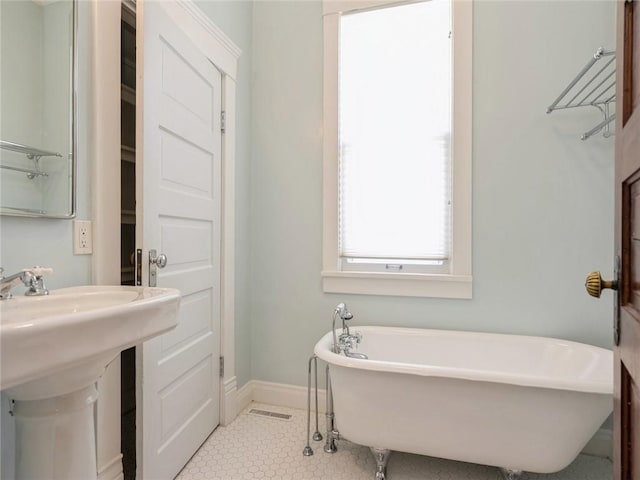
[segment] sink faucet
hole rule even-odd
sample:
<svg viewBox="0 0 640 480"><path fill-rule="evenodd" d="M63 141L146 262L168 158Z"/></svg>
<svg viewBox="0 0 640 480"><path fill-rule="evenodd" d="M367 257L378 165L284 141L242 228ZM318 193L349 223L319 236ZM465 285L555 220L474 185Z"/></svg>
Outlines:
<svg viewBox="0 0 640 480"><path fill-rule="evenodd" d="M12 298L11 288L21 283L28 288L24 295L31 296L49 295L49 292L44 284L43 275L52 273L54 269L35 266L31 268L23 270L11 275L3 276L4 269L0 267L0 300L4 300Z"/></svg>

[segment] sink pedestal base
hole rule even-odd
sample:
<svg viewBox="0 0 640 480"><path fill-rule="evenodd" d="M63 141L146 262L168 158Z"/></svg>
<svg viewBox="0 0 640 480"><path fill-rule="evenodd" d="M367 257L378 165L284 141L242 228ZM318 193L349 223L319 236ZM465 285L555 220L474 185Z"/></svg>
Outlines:
<svg viewBox="0 0 640 480"><path fill-rule="evenodd" d="M94 405L98 395L95 384L68 394L39 400L16 400L13 409L16 422L16 479L21 480L33 479L74 480L95 480L97 476L94 422Z"/></svg>
<svg viewBox="0 0 640 480"><path fill-rule="evenodd" d="M107 366L121 351L162 334L176 327L181 293L175 289L95 285L52 290L49 295L38 297L22 297L0 302L0 347L2 351L0 374L0 390L15 402L13 409L16 419L16 475L19 480L96 480L96 439L94 421L94 404L97 398L95 385Z"/></svg>

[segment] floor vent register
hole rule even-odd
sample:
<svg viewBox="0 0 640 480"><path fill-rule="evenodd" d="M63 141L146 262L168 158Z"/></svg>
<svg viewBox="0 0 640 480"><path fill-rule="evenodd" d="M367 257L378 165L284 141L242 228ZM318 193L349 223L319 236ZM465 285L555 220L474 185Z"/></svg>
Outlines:
<svg viewBox="0 0 640 480"><path fill-rule="evenodd" d="M275 419L282 420L286 421L291 419L293 415L258 409L250 409L247 414L271 418Z"/></svg>

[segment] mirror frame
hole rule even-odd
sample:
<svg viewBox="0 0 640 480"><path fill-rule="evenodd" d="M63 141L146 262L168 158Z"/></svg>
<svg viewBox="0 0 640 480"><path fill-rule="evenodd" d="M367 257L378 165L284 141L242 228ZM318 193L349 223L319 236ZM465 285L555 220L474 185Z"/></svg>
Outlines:
<svg viewBox="0 0 640 480"><path fill-rule="evenodd" d="M29 212L20 212L12 209L8 210L0 205L0 215L20 217L57 219L75 219L77 212L77 182L78 164L77 160L78 152L78 137L77 133L78 103L77 99L78 75L78 0L71 0L72 11L71 46L71 105L71 157L70 172L71 176L70 189L70 209L68 214L53 214Z"/></svg>

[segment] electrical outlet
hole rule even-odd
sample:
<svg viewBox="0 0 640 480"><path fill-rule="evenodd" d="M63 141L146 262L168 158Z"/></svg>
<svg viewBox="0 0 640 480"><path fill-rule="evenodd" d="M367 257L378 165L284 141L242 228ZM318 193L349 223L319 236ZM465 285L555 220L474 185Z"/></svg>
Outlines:
<svg viewBox="0 0 640 480"><path fill-rule="evenodd" d="M92 225L91 221L74 220L73 224L74 244L74 254L79 255L88 254L92 254Z"/></svg>

